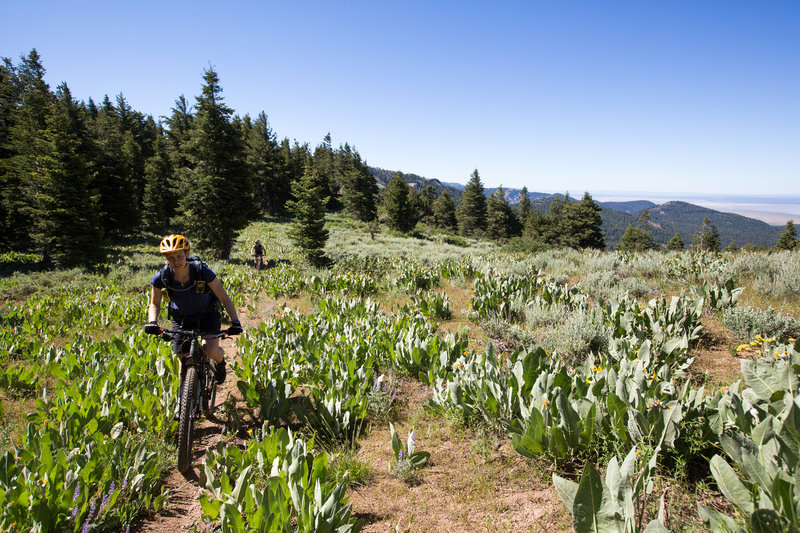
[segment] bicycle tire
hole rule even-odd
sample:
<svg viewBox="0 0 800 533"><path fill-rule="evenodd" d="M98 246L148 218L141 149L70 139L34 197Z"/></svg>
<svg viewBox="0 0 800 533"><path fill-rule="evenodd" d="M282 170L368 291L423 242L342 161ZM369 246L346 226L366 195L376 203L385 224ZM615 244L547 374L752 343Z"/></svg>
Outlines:
<svg viewBox="0 0 800 533"><path fill-rule="evenodd" d="M193 366L186 368L181 396L182 399L179 419L177 452L178 454L178 469L180 473L184 473L188 471L191 466L192 456L192 446L194 422L194 414L198 383L197 368Z"/></svg>
<svg viewBox="0 0 800 533"><path fill-rule="evenodd" d="M213 414L215 407L217 384L214 373L209 363L206 372L206 380L205 393L203 399L203 412L207 419L214 419Z"/></svg>

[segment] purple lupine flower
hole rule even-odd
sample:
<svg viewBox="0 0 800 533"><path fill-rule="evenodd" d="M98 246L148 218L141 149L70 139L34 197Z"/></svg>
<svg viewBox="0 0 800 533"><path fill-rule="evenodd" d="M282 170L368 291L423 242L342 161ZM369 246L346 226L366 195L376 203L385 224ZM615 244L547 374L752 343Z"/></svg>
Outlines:
<svg viewBox="0 0 800 533"><path fill-rule="evenodd" d="M128 525L125 530L125 533L130 533L130 525Z"/></svg>
<svg viewBox="0 0 800 533"><path fill-rule="evenodd" d="M413 432L410 436L409 443L409 450L415 449L414 448L414 446L415 440Z"/></svg>
<svg viewBox="0 0 800 533"><path fill-rule="evenodd" d="M71 501L75 502L79 496L80 494L80 483L77 483L75 489L73 496L73 500Z"/></svg>
<svg viewBox="0 0 800 533"><path fill-rule="evenodd" d="M89 520L87 519L84 524L81 531L83 532L81 533L88 533L89 529Z"/></svg>
<svg viewBox="0 0 800 533"><path fill-rule="evenodd" d="M90 507L89 513L87 517L87 524L92 517L96 508L96 502L93 502Z"/></svg>
<svg viewBox="0 0 800 533"><path fill-rule="evenodd" d="M100 507L98 511L98 516L102 513L107 503L108 498L108 494L104 494L102 499Z"/></svg>
<svg viewBox="0 0 800 533"><path fill-rule="evenodd" d="M402 461L403 457L403 452L402 448L399 452L398 461Z"/></svg>
<svg viewBox="0 0 800 533"><path fill-rule="evenodd" d="M70 517L73 521L76 517L78 512L78 507L77 505L73 507Z"/></svg>
<svg viewBox="0 0 800 533"><path fill-rule="evenodd" d="M126 488L128 483L127 479L125 479L122 484L121 489L121 491L124 491Z"/></svg>
<svg viewBox="0 0 800 533"><path fill-rule="evenodd" d="M394 389L392 393L392 401L395 401L398 391L397 389Z"/></svg>

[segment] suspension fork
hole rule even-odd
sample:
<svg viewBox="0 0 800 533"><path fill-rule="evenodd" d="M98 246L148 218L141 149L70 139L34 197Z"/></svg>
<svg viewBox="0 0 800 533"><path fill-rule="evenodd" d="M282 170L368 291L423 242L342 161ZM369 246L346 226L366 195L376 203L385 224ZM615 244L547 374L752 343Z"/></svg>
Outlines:
<svg viewBox="0 0 800 533"><path fill-rule="evenodd" d="M179 356L180 362L180 372L178 401L180 406L180 404L186 370L190 366L197 366L200 372L204 374L204 370L201 365L195 363L200 359L200 352L201 348L199 342L195 336L191 341L189 355L182 357Z"/></svg>

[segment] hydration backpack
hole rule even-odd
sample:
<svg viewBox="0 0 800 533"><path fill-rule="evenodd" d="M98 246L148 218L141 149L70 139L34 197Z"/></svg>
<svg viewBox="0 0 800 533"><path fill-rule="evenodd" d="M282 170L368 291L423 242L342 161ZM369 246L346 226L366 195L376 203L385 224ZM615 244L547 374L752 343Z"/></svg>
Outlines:
<svg viewBox="0 0 800 533"><path fill-rule="evenodd" d="M165 288L161 292L167 302L171 302L170 291L187 291L191 290L198 294L209 294L211 299L205 312L216 310L219 308L219 300L202 277L203 268L207 265L196 255L192 255L186 258L189 265L189 272L191 285L188 287L180 287L173 282L173 274L168 265L164 265L160 271L160 278ZM172 308L168 305L168 313L171 318Z"/></svg>

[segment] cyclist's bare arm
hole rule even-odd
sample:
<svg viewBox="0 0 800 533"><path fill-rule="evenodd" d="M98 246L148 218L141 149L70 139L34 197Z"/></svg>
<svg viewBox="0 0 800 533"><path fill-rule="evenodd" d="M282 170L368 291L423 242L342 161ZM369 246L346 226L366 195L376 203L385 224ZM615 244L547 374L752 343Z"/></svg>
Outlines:
<svg viewBox="0 0 800 533"><path fill-rule="evenodd" d="M223 305L231 320L232 321L237 321L239 320L237 311L232 301L218 278L213 278L215 279L208 283L208 286L220 301Z"/></svg>
<svg viewBox="0 0 800 533"><path fill-rule="evenodd" d="M160 308L162 296L162 291L154 286L151 286L151 294L150 303L148 309L148 321L153 322L157 321L160 312Z"/></svg>

